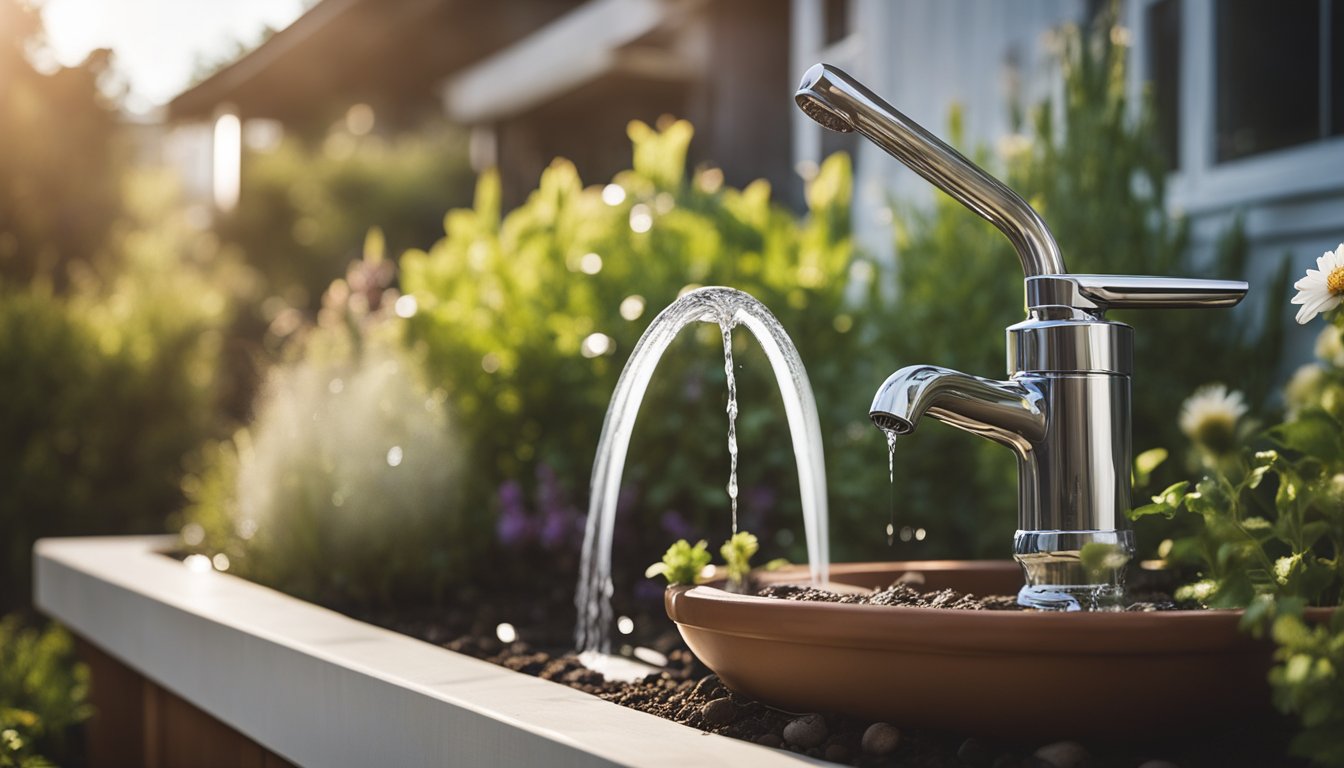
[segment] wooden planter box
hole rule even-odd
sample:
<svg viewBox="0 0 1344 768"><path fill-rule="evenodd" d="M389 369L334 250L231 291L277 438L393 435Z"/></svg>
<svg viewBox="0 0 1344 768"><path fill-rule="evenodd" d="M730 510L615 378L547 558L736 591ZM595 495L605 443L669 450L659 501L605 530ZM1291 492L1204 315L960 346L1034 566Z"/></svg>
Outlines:
<svg viewBox="0 0 1344 768"><path fill-rule="evenodd" d="M35 546L35 601L42 611L64 623L84 641L93 674L93 701L100 708L90 731L91 764L165 766L492 766L758 766L816 764L812 759L698 731L367 624L220 572L195 572L160 552L174 543L164 537L44 539Z"/></svg>

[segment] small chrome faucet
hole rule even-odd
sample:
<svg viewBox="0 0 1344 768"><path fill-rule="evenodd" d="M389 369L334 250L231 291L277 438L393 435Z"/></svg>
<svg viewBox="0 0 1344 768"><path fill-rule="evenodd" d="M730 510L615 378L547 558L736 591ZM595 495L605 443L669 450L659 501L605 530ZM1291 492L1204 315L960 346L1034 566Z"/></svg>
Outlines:
<svg viewBox="0 0 1344 768"><path fill-rule="evenodd" d="M1249 290L1246 282L1137 276L1069 274L1048 226L1020 196L837 68L819 63L808 70L794 98L804 112L829 130L858 132L1000 229L1015 246L1025 274L1027 319L1007 328L1008 381L994 381L935 366L919 365L899 369L880 386L869 413L876 426L891 434L909 434L925 415L1008 446L1017 456L1019 475L1019 521L1012 548L1026 579L1017 601L1024 606L1052 610L1106 609L1122 602L1124 566L1134 554L1133 534L1125 525L1125 513L1131 506L1131 422L1132 326L1104 319L1106 310L1116 308L1231 307Z"/></svg>

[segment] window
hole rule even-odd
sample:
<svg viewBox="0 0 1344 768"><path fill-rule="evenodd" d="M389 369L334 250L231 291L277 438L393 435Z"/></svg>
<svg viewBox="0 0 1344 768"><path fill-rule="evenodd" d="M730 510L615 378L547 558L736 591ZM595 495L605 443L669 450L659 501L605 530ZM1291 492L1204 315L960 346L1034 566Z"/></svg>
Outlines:
<svg viewBox="0 0 1344 768"><path fill-rule="evenodd" d="M1156 119L1157 139L1167 161L1167 168L1173 170L1180 167L1180 113L1181 97L1180 78L1181 0L1158 0L1147 7L1145 20L1147 47L1146 78L1151 88L1152 104Z"/></svg>
<svg viewBox="0 0 1344 768"><path fill-rule="evenodd" d="M838 42L849 36L851 29L849 0L825 0L823 9L825 37L823 43L828 46Z"/></svg>
<svg viewBox="0 0 1344 768"><path fill-rule="evenodd" d="M1344 0L1285 0L1273 4L1257 0L1224 0L1216 5L1214 27L1216 94L1214 158L1218 163L1344 134L1344 76L1339 65L1344 63L1340 28L1344 18Z"/></svg>

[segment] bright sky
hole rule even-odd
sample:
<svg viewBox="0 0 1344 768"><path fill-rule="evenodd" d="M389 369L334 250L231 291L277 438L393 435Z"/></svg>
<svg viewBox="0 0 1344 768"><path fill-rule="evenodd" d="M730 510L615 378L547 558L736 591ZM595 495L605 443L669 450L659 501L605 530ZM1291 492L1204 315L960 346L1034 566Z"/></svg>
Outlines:
<svg viewBox="0 0 1344 768"><path fill-rule="evenodd" d="M238 40L249 45L258 41L264 26L281 29L298 17L313 0L128 0L47 0L41 6L47 38L61 64L76 65L94 48L112 48L116 66L130 85L126 107L140 113L171 99L188 85L198 60L216 60L232 52Z"/></svg>

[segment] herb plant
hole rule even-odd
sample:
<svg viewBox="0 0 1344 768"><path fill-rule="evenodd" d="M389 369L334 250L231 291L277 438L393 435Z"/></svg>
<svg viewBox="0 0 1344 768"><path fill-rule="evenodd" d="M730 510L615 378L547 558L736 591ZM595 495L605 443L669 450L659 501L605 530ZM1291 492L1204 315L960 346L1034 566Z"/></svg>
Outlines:
<svg viewBox="0 0 1344 768"><path fill-rule="evenodd" d="M650 565L645 572L646 578L654 578L661 575L667 580L669 586L692 585L700 582L703 570L710 564L712 557L708 550L706 541L700 540L694 545L683 539L673 543L664 554L661 561Z"/></svg>

